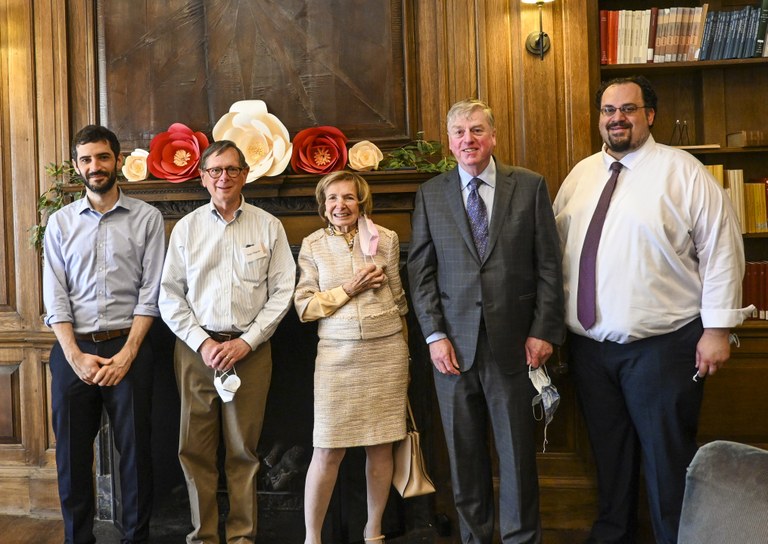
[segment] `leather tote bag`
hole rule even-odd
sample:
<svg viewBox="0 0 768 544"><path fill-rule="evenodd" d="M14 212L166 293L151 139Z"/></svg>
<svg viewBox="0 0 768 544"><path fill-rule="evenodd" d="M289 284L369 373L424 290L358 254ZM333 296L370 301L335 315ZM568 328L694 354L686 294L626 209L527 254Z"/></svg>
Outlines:
<svg viewBox="0 0 768 544"><path fill-rule="evenodd" d="M407 433L405 438L395 444L393 449L394 459L393 485L403 498L415 497L435 492L434 484L427 473L420 445L420 437L413 416L410 401L407 401Z"/></svg>

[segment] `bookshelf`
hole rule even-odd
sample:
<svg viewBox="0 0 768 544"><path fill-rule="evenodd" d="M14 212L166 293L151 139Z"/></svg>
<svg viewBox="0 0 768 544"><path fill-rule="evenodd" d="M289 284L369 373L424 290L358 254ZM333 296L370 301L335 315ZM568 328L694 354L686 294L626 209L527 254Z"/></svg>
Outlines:
<svg viewBox="0 0 768 544"><path fill-rule="evenodd" d="M602 45L600 33L600 20L605 11L631 10L636 11L677 7L694 8L707 4L709 12L744 11L746 6L760 7L764 0L727 0L706 2L679 0L660 0L653 2L634 0L599 0L593 5L596 34L592 42L593 90L597 89L601 81L634 74L643 74L652 82L659 98L659 106L652 131L657 142L671 145L684 144L696 147L714 143L720 147L691 149L687 150L705 164L711 165L722 164L725 170L742 170L744 181L768 177L768 146L752 147L727 147L727 134L746 130L768 130L768 101L765 97L768 87L768 57L736 58L721 60L694 60L641 63L606 64L604 28ZM744 240L747 261L768 261L768 233L745 233ZM751 331L768 337L768 322L750 321L745 324ZM688 140L680 142L675 127L678 122L687 126ZM602 144L596 130L593 136L595 150Z"/></svg>

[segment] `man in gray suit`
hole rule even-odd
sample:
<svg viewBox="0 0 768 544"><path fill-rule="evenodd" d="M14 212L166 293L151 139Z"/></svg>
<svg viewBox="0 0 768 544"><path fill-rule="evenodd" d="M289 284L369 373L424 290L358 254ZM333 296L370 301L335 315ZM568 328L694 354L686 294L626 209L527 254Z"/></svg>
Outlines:
<svg viewBox="0 0 768 544"><path fill-rule="evenodd" d="M487 104L476 99L455 103L446 116L450 148L459 166L424 183L416 194L408 267L413 306L430 350L435 383L450 460L453 489L463 543L491 544L493 535L494 503L488 430L490 424L499 461L500 489L499 519L502 543L538 543L541 537L532 399L536 393L526 371L544 364L564 335L563 298L559 243L546 183L542 176L531 171L498 163L491 156L496 143L493 113Z"/></svg>

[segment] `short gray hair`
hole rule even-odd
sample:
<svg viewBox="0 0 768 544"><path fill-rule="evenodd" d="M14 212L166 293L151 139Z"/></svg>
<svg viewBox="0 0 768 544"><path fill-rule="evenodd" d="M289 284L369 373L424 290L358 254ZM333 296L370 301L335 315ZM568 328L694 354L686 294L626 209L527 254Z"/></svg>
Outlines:
<svg viewBox="0 0 768 544"><path fill-rule="evenodd" d="M453 120L459 117L468 117L474 112L479 110L483 112L490 127L495 129L495 122L492 110L486 102L478 99L466 99L455 103L448 112L446 118L446 126L448 131Z"/></svg>

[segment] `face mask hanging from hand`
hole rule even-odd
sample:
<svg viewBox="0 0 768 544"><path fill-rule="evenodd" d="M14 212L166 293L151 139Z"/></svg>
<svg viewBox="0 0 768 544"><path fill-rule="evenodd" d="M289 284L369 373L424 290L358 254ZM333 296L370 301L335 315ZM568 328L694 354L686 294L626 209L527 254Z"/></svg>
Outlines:
<svg viewBox="0 0 768 544"><path fill-rule="evenodd" d="M215 369L214 378L214 386L220 397L224 403L232 401L236 392L241 385L241 381L233 367L229 371L221 372Z"/></svg>
<svg viewBox="0 0 768 544"><path fill-rule="evenodd" d="M534 418L538 421L544 419L545 423L544 436L543 453L546 451L547 438L546 437L547 427L552 420L560 400L560 395L547 373L546 366L543 365L536 369L529 368L529 378L536 389L538 393L532 400L532 406Z"/></svg>

